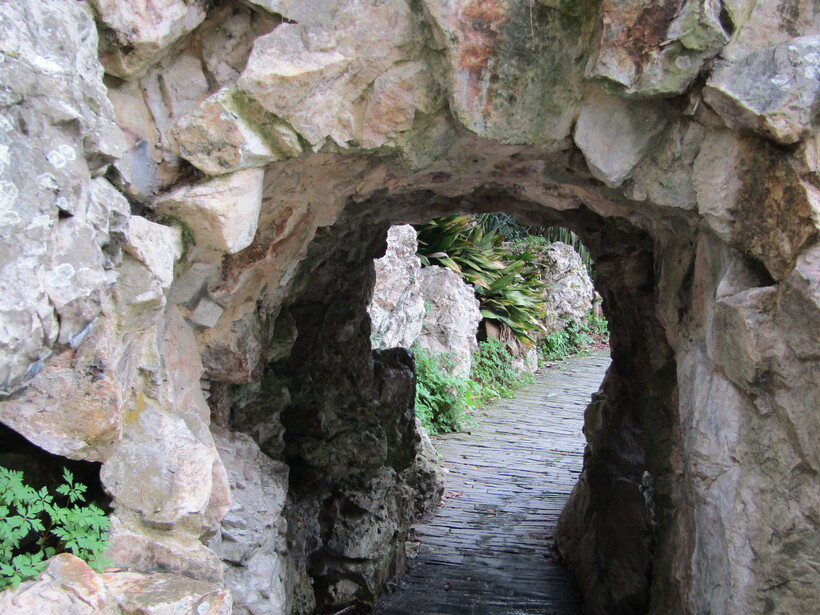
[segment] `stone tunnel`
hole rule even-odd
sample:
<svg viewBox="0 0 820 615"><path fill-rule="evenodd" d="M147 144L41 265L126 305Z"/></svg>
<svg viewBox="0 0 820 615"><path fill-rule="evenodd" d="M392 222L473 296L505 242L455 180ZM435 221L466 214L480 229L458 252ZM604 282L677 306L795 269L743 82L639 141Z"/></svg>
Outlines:
<svg viewBox="0 0 820 615"><path fill-rule="evenodd" d="M100 464L99 483L111 501L113 563L148 587L154 574L172 575L198 584L186 591L209 597L214 612L306 614L371 603L403 567L403 545L410 523L429 506L430 461L422 456L413 418L413 358L402 349L371 351L367 306L374 289L373 259L383 255L388 227L455 213L505 212L530 225L567 227L579 235L594 259L611 335L612 365L585 417L585 467L560 520L556 544L579 583L588 613L800 613L820 607L818 457L820 430L820 139L820 27L812 0L742 2L609 0L222 0L58 1L0 2L0 234L3 238L0 308L0 441L15 442L14 456L49 454ZM110 571L100 576L112 597L124 582ZM650 506L642 488L648 476L655 488Z"/></svg>

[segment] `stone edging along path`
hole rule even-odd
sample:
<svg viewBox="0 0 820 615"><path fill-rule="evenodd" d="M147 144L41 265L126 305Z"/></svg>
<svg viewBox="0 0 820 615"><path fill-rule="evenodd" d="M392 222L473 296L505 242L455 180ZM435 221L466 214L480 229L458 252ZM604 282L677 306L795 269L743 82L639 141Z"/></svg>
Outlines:
<svg viewBox="0 0 820 615"><path fill-rule="evenodd" d="M581 470L584 445L583 413L592 393L597 391L609 362L608 349L585 357L574 358L544 370L535 383L522 389L516 398L497 400L477 414L477 424L466 433L451 434L436 439L436 445L448 473L444 503L434 517L414 526L420 549L396 592L380 600L374 612L379 615L577 615L583 612L578 590L566 569L552 559L551 548L557 519Z"/></svg>

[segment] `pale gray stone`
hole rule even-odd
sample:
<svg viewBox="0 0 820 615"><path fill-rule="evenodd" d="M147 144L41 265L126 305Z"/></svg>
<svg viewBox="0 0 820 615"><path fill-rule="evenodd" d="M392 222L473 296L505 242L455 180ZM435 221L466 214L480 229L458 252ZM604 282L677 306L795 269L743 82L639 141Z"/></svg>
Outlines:
<svg viewBox="0 0 820 615"><path fill-rule="evenodd" d="M191 321L200 326L209 328L215 326L220 317L224 311L217 303L205 297L203 297L197 304L190 316Z"/></svg>
<svg viewBox="0 0 820 615"><path fill-rule="evenodd" d="M219 272L219 267L217 263L209 263L195 262L185 271L176 277L169 291L168 299L172 302L178 304L187 304L193 300L198 299L209 280L215 279Z"/></svg>
<svg viewBox="0 0 820 615"><path fill-rule="evenodd" d="M129 219L126 231L126 242L123 246L124 251L145 264L148 268L157 278L164 289L170 287L174 276L174 264L181 255L182 251L182 242L180 229L176 227L163 225L152 222L140 216L133 216Z"/></svg>
<svg viewBox="0 0 820 615"><path fill-rule="evenodd" d="M666 117L663 111L655 104L625 100L598 93L587 99L579 114L574 133L574 141L583 153L592 174L611 188L619 187L639 162L644 158L654 139L664 128Z"/></svg>
<svg viewBox="0 0 820 615"><path fill-rule="evenodd" d="M263 453L249 436L216 429L214 434L219 452L228 472L232 498L231 508L222 520L220 529L209 544L223 561L226 586L231 590L235 614L272 615L291 612L291 589L288 585L286 522L282 515L288 491L288 468L285 464L271 459Z"/></svg>
<svg viewBox="0 0 820 615"><path fill-rule="evenodd" d="M751 3L746 0L724 0L723 4L726 14L734 28L731 40L721 52L721 57L733 62L741 60L754 51L775 46L800 36L820 34L820 22L817 18L817 6L814 0L761 0Z"/></svg>
<svg viewBox="0 0 820 615"><path fill-rule="evenodd" d="M249 246L253 241L257 228L262 196L263 169L251 168L191 186L185 186L160 198L153 205L159 213L179 218L193 233L198 245L233 254Z"/></svg>
<svg viewBox="0 0 820 615"><path fill-rule="evenodd" d="M791 144L816 133L820 124L817 111L817 102L820 95L820 35L797 38L773 47L752 52L737 62L718 62L703 91L704 100L721 116L728 126L753 130L781 144Z"/></svg>
<svg viewBox="0 0 820 615"><path fill-rule="evenodd" d="M417 340L418 345L423 349L437 353L447 353L452 356L454 364L451 373L465 376L469 374L473 354L479 349L476 337L478 326L482 318L479 308L479 303L472 288L463 281L459 275L452 270L437 266L422 268L419 279L424 300L425 315L421 333Z"/></svg>
<svg viewBox="0 0 820 615"><path fill-rule="evenodd" d="M553 242L536 259L542 269L542 277L545 287L544 295L547 311L545 325L548 330L565 329L571 322L580 325L585 323L592 308L595 291L587 269L578 253L572 246L559 242Z"/></svg>
<svg viewBox="0 0 820 615"><path fill-rule="evenodd" d="M425 310L420 284L421 263L416 255L417 247L416 232L411 225L392 226L388 231L386 255L375 261L376 275L373 298L368 310L371 320L371 342L374 348L385 349L395 347L410 348L421 333Z"/></svg>
<svg viewBox="0 0 820 615"><path fill-rule="evenodd" d="M102 82L102 69L97 59L97 34L92 20L81 4L37 1L0 4L0 37L4 41L0 73L0 234L3 264L0 274L0 321L0 393L10 393L41 368L55 344L66 346L79 343L100 310L101 298L114 280L104 269L111 264L102 249L109 241L110 201L91 198L91 172L100 173L115 156L121 154L125 145Z"/></svg>

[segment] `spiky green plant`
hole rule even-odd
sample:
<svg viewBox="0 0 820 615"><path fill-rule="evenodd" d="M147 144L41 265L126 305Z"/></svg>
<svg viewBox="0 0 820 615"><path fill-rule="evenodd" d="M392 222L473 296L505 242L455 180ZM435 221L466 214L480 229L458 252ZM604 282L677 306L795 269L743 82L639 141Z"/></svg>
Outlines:
<svg viewBox="0 0 820 615"><path fill-rule="evenodd" d="M487 232L477 217L465 216L450 216L433 220L429 223L416 227L418 232L418 253L423 265L439 264L459 273L466 282L473 285L480 304L482 316L489 320L508 325L517 338L527 343L534 343L537 332L542 332L545 307L543 296L543 284L532 262L534 256L530 253L510 254L504 247L505 235L493 231Z"/></svg>

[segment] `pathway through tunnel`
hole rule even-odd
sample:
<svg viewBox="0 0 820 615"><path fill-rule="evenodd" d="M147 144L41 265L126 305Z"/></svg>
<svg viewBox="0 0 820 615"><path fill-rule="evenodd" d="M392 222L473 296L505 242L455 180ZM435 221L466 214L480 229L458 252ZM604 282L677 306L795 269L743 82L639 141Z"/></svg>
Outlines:
<svg viewBox="0 0 820 615"><path fill-rule="evenodd" d="M448 473L443 506L431 517L413 527L419 553L410 560L410 569L393 593L380 600L373 612L378 615L569 615L583 612L581 599L573 579L565 567L554 559L551 549L558 517L581 470L585 440L582 432L584 408L598 388L609 364L608 351L597 351L590 356L573 358L543 371L536 381L522 390L515 399L500 399L478 413L477 424L465 432L439 437L436 446Z"/></svg>

